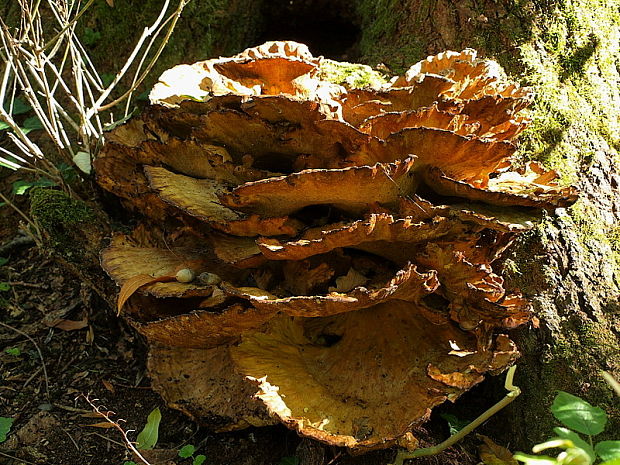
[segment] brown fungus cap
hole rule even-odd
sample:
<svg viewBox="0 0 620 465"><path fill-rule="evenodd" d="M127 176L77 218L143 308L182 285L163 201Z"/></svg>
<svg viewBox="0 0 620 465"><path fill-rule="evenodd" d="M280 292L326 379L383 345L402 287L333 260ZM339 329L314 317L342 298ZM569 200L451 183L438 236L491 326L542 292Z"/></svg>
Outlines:
<svg viewBox="0 0 620 465"><path fill-rule="evenodd" d="M413 65L405 74L358 90L331 83L328 64L296 42L269 42L231 57L212 59L166 70L150 94L151 104L138 116L107 133L105 146L94 163L97 181L141 219L131 238L117 238L102 254L102 265L119 286L119 313L150 342L149 372L155 388L168 403L218 432L279 421L305 436L360 452L397 445L417 447L412 431L427 419L434 406L457 397L490 374L501 372L517 359L517 348L502 332L530 321L530 303L514 289L507 289L494 265L519 233L532 228L546 210L570 206L578 198L574 187L559 185L557 174L535 163L517 165L515 137L529 124L525 109L534 97L529 89L510 84L497 63L479 58L473 50L443 52Z"/></svg>
<svg viewBox="0 0 620 465"><path fill-rule="evenodd" d="M482 353L477 350L475 337L461 331L452 324L434 325L418 312L416 304L395 300L377 306L324 319L303 319L283 318L274 320L267 331L246 334L239 346L232 348L233 358L240 372L250 377L259 389L257 396L271 413L287 426L303 435L332 445L348 447L359 452L390 446L428 418L431 408L449 399L454 400L463 392L482 380L482 374L493 368L493 349ZM511 353L513 358L517 354L513 345Z"/></svg>

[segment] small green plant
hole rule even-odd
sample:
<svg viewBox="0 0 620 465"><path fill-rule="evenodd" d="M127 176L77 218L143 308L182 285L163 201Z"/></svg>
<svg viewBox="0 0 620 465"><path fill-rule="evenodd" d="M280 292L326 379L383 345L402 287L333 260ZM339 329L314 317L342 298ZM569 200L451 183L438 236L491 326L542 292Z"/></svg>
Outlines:
<svg viewBox="0 0 620 465"><path fill-rule="evenodd" d="M0 443L2 443L7 440L7 436L9 432L14 421L14 419L9 417L0 417Z"/></svg>
<svg viewBox="0 0 620 465"><path fill-rule="evenodd" d="M0 257L0 266L2 266L6 265L9 261L8 259L4 257Z"/></svg>
<svg viewBox="0 0 620 465"><path fill-rule="evenodd" d="M602 441L594 445L592 437L604 432L607 421L607 415L601 408L593 406L581 398L559 390L551 407L551 413L565 426L553 428L556 437L535 446L531 449L535 454L552 449L561 449L562 451L555 457L543 455L530 455L519 452L514 455L515 459L528 465L592 465L598 460L602 461L602 465L620 465L620 441ZM583 439L580 434L587 435L587 440Z"/></svg>
<svg viewBox="0 0 620 465"><path fill-rule="evenodd" d="M148 416L146 425L142 431L138 434L136 447L140 450L152 450L157 443L159 427L161 419L161 413L159 408L155 408Z"/></svg>
<svg viewBox="0 0 620 465"><path fill-rule="evenodd" d="M192 465L201 465L205 462L206 456L201 454L194 456L196 449L194 445L187 444L178 451L178 456L182 458L192 458Z"/></svg>
<svg viewBox="0 0 620 465"><path fill-rule="evenodd" d="M449 429L450 435L456 434L470 423L470 421L461 419L452 414L443 413L439 416L447 422Z"/></svg>
<svg viewBox="0 0 620 465"><path fill-rule="evenodd" d="M83 40L84 44L88 46L95 45L101 38L101 33L89 27L85 27L84 29L84 33Z"/></svg>
<svg viewBox="0 0 620 465"><path fill-rule="evenodd" d="M16 347L12 347L14 348L7 348L5 351L6 354L13 356L17 356L21 355L21 351L20 348Z"/></svg>

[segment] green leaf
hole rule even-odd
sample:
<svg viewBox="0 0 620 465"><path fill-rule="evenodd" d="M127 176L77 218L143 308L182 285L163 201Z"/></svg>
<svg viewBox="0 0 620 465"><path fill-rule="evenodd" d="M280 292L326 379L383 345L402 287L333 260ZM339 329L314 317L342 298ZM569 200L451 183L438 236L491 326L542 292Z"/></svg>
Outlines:
<svg viewBox="0 0 620 465"><path fill-rule="evenodd" d="M22 180L18 180L13 183L12 188L12 193L15 195L23 195L30 188L31 188L33 183L31 182L26 181Z"/></svg>
<svg viewBox="0 0 620 465"><path fill-rule="evenodd" d="M15 98L13 101L13 107L10 113L13 115L19 115L27 112L31 110L32 108L30 105L20 98ZM3 103L4 109L9 113L10 105L10 100Z"/></svg>
<svg viewBox="0 0 620 465"><path fill-rule="evenodd" d="M439 415L448 423L450 435L453 435L457 433L466 426L470 423L469 421L460 419L454 415L450 414L443 413Z"/></svg>
<svg viewBox="0 0 620 465"><path fill-rule="evenodd" d="M122 464L125 465L138 465L133 461L126 461Z"/></svg>
<svg viewBox="0 0 620 465"><path fill-rule="evenodd" d="M5 155L5 157L0 157L0 167L4 167L10 169L14 171L18 169L20 165L18 161L13 157L9 155Z"/></svg>
<svg viewBox="0 0 620 465"><path fill-rule="evenodd" d="M607 420L607 414L599 407L595 407L578 397L560 390L551 407L552 414L566 426L578 432L592 436L600 433L604 430Z"/></svg>
<svg viewBox="0 0 620 465"><path fill-rule="evenodd" d="M616 460L620 460L620 441L603 441L596 444L595 449L597 455L603 460L607 461Z"/></svg>
<svg viewBox="0 0 620 465"><path fill-rule="evenodd" d="M3 121L0 121L0 131L6 130L7 129L11 127L5 122Z"/></svg>
<svg viewBox="0 0 620 465"><path fill-rule="evenodd" d="M91 174L91 158L90 153L83 151L78 151L73 158L73 161L80 171L86 174Z"/></svg>
<svg viewBox="0 0 620 465"><path fill-rule="evenodd" d="M161 418L161 413L158 407L148 415L147 422L143 430L138 434L137 441L137 448L143 450L150 450L156 445L158 438L158 431Z"/></svg>
<svg viewBox="0 0 620 465"><path fill-rule="evenodd" d="M12 188L12 193L15 195L24 195L30 188L35 187L51 187L56 185L54 182L47 178L40 178L39 180L33 181L18 180L13 183Z"/></svg>
<svg viewBox="0 0 620 465"><path fill-rule="evenodd" d="M517 460L525 463L528 465L557 465L557 461L553 458L548 456L537 456L526 454L520 452L516 452L513 457Z"/></svg>
<svg viewBox="0 0 620 465"><path fill-rule="evenodd" d="M182 458L187 458L192 456L196 450L194 446L190 444L188 444L181 448L178 453L178 456Z"/></svg>
<svg viewBox="0 0 620 465"><path fill-rule="evenodd" d="M294 456L290 456L288 457L284 457L279 461L278 465L299 465L299 458Z"/></svg>
<svg viewBox="0 0 620 465"><path fill-rule="evenodd" d="M93 45L98 41L99 41L101 37L101 33L98 31L93 30L92 28L86 27L85 26L83 39L85 45Z"/></svg>
<svg viewBox="0 0 620 465"><path fill-rule="evenodd" d="M582 449L587 453L590 458L592 463L596 460L596 455L594 450L592 446L587 442L581 438L578 434L571 430L566 428L561 427L557 427L552 430L559 438L566 439L572 441L575 446Z"/></svg>
<svg viewBox="0 0 620 465"><path fill-rule="evenodd" d="M8 348L4 351L9 355L16 356L18 356L21 354L21 350L17 347L12 347L14 348Z"/></svg>
<svg viewBox="0 0 620 465"><path fill-rule="evenodd" d="M4 257L0 257L0 266L2 266L6 265L9 261L8 259Z"/></svg>
<svg viewBox="0 0 620 465"><path fill-rule="evenodd" d="M11 285L7 282L0 282L0 292L5 292L10 290L11 289Z"/></svg>
<svg viewBox="0 0 620 465"><path fill-rule="evenodd" d="M202 465L205 461L207 456L200 454L193 459L192 465Z"/></svg>
<svg viewBox="0 0 620 465"><path fill-rule="evenodd" d="M0 443L6 441L7 437L8 434L14 421L14 419L9 417L0 417Z"/></svg>
<svg viewBox="0 0 620 465"><path fill-rule="evenodd" d="M620 465L620 459L613 459L613 460L602 463L599 465Z"/></svg>
<svg viewBox="0 0 620 465"><path fill-rule="evenodd" d="M42 123L41 122L38 117L34 116L31 117L26 119L24 122L22 130L26 134L34 130L39 130L44 128Z"/></svg>

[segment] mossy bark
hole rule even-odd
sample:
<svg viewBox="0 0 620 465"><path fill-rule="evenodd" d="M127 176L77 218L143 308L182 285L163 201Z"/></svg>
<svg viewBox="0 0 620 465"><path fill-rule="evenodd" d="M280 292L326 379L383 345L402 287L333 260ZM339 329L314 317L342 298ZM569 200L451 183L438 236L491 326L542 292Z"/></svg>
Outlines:
<svg viewBox="0 0 620 465"><path fill-rule="evenodd" d="M616 436L620 428L620 411L611 391L600 376L601 369L620 377L620 330L618 297L620 281L620 189L618 142L620 138L619 51L620 19L618 3L601 0L464 0L363 0L358 6L363 34L360 46L366 62L372 65L381 62L398 72L427 55L447 49L477 48L480 55L496 59L514 79L535 88L537 96L531 115L533 123L522 137L520 154L525 159L535 159L560 172L565 182L576 184L581 191L581 199L575 206L546 221L518 243L504 266L509 286L519 289L533 301L542 327L521 330L517 336L523 355L517 375L517 383L524 391L522 397L505 413L494 421L512 445L525 448L550 436L555 423L548 408L558 388L581 396L602 407L610 414L609 436Z"/></svg>

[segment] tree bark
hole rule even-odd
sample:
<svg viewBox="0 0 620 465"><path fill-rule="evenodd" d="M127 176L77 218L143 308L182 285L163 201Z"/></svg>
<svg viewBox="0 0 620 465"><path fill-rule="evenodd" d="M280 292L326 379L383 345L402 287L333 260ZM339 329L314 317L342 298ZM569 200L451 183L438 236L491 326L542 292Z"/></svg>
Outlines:
<svg viewBox="0 0 620 465"><path fill-rule="evenodd" d="M610 371L616 378L620 377L619 311L620 253L620 184L618 146L618 73L620 21L617 2L569 0L528 1L494 0L415 0L377 1L363 0L358 6L362 24L361 53L369 64L384 63L397 72L427 55L448 49L476 48L481 56L495 58L515 80L535 88L537 96L532 112L532 125L521 138L523 159L536 159L559 171L566 182L575 184L581 190L581 199L573 208L560 211L518 242L503 265L509 288L518 288L533 301L541 326L518 331L517 340L523 354L515 382L523 389L523 396L494 421L509 443L525 449L550 436L555 423L548 408L558 389L578 395L605 409L610 417L608 433L620 431L620 410L611 390L601 378L601 370Z"/></svg>

